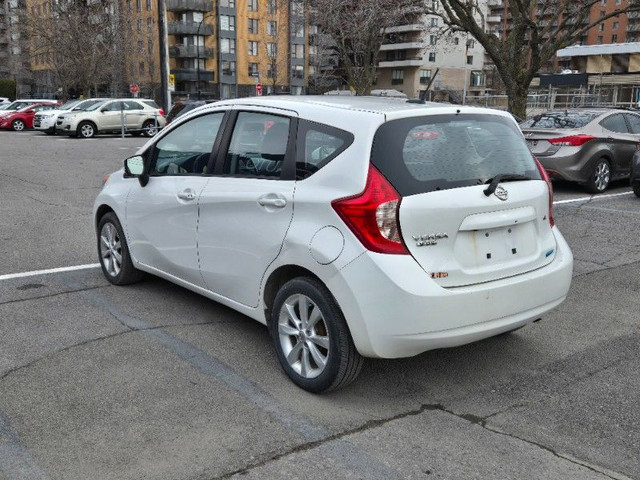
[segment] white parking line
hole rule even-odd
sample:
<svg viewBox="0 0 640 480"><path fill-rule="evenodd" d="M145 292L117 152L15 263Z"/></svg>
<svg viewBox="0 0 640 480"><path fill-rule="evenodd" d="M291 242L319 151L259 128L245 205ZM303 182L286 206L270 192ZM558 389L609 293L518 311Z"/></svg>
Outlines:
<svg viewBox="0 0 640 480"><path fill-rule="evenodd" d="M625 192L623 193L600 195L594 196L582 197L575 199L562 200L553 202L554 205L570 203L584 202L586 201L599 199L615 197L633 194L633 192Z"/></svg>
<svg viewBox="0 0 640 480"><path fill-rule="evenodd" d="M27 277L57 273L80 270L97 268L101 267L99 263L89 264L72 266L41 270L34 271L22 272L10 274L0 275L0 281Z"/></svg>

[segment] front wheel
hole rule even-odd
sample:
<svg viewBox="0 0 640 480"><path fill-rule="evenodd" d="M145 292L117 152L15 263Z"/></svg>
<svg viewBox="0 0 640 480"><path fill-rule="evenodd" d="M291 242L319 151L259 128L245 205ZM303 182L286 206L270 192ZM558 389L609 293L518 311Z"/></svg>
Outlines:
<svg viewBox="0 0 640 480"><path fill-rule="evenodd" d="M143 272L135 268L132 263L127 244L122 227L117 217L113 212L109 212L102 217L98 224L98 234L97 241L101 267L104 274L108 281L116 285L124 285L134 283L140 281L143 277Z"/></svg>
<svg viewBox="0 0 640 480"><path fill-rule="evenodd" d="M363 365L364 360L357 351L342 313L331 293L318 281L310 278L300 277L289 281L278 291L274 303L269 326L278 358L283 369L293 382L302 388L313 393L319 393L342 388L355 380Z"/></svg>
<svg viewBox="0 0 640 480"><path fill-rule="evenodd" d="M13 130L16 131L21 131L25 130L26 126L25 122L21 120L14 120L11 125Z"/></svg>
<svg viewBox="0 0 640 480"><path fill-rule="evenodd" d="M82 138L93 138L96 134L96 127L92 123L88 122L81 122L77 129L77 134Z"/></svg>
<svg viewBox="0 0 640 480"><path fill-rule="evenodd" d="M596 162L591 175L585 187L590 193L603 193L607 188L611 179L611 168L609 163L606 159L602 158Z"/></svg>

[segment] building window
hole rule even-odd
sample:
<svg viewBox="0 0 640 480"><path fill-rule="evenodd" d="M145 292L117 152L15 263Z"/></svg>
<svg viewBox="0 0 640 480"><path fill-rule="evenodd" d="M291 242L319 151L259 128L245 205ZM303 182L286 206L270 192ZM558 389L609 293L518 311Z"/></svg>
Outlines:
<svg viewBox="0 0 640 480"><path fill-rule="evenodd" d="M304 24L302 23L296 23L292 25L291 34L291 36L294 37L303 38L304 36Z"/></svg>
<svg viewBox="0 0 640 480"><path fill-rule="evenodd" d="M292 45L291 48L292 58L301 59L305 58L304 57L304 45L299 45L295 44L297 45Z"/></svg>
<svg viewBox="0 0 640 480"><path fill-rule="evenodd" d="M267 11L269 14L273 14L276 13L277 9L277 0L268 0L267 5Z"/></svg>
<svg viewBox="0 0 640 480"><path fill-rule="evenodd" d="M249 63L248 66L248 75L251 77L259 77L259 74L258 63Z"/></svg>
<svg viewBox="0 0 640 480"><path fill-rule="evenodd" d="M291 14L295 16L304 16L304 4L302 1L298 0L292 0L291 5Z"/></svg>
<svg viewBox="0 0 640 480"><path fill-rule="evenodd" d="M147 11L151 11L152 9L152 4L151 0L146 0L146 9Z"/></svg>
<svg viewBox="0 0 640 480"><path fill-rule="evenodd" d="M151 17L147 18L147 32L149 33L153 33L153 21Z"/></svg>
<svg viewBox="0 0 640 480"><path fill-rule="evenodd" d="M466 61L467 65L472 65L473 63L473 57L472 55L468 55L466 58Z"/></svg>
<svg viewBox="0 0 640 480"><path fill-rule="evenodd" d="M598 36L597 39L597 44L603 44L603 36Z"/></svg>
<svg viewBox="0 0 640 480"><path fill-rule="evenodd" d="M277 34L277 22L275 21L268 21L267 24L267 34L271 36L276 36Z"/></svg>
<svg viewBox="0 0 640 480"><path fill-rule="evenodd" d="M598 30L602 32L603 30L604 32L604 24L602 23L601 22L598 26Z"/></svg>
<svg viewBox="0 0 640 480"><path fill-rule="evenodd" d="M295 65L293 68L293 76L294 78L303 79L304 77L304 67L301 65Z"/></svg>
<svg viewBox="0 0 640 480"><path fill-rule="evenodd" d="M257 56L258 54L258 42L254 41L248 41L248 55L253 56Z"/></svg>
<svg viewBox="0 0 640 480"><path fill-rule="evenodd" d="M254 12L258 10L258 0L248 0L248 7L249 11L253 11Z"/></svg>
<svg viewBox="0 0 640 480"><path fill-rule="evenodd" d="M395 69L393 70L392 71L392 82L391 80L392 85L400 85L404 83L404 70L399 69Z"/></svg>
<svg viewBox="0 0 640 480"><path fill-rule="evenodd" d="M427 70L423 69L421 70L420 71L420 84L428 84L431 78L431 70Z"/></svg>
<svg viewBox="0 0 640 480"><path fill-rule="evenodd" d="M466 48L469 49L473 49L475 46L475 41L472 39L468 40L467 40L466 44Z"/></svg>
<svg viewBox="0 0 640 480"><path fill-rule="evenodd" d="M155 75L155 65L154 61L151 61L149 65L149 75L150 77L154 77Z"/></svg>
<svg viewBox="0 0 640 480"><path fill-rule="evenodd" d="M251 34L257 34L258 32L258 19L249 18L248 21L248 32Z"/></svg>
<svg viewBox="0 0 640 480"><path fill-rule="evenodd" d="M437 43L437 35L430 35L430 45L436 45Z"/></svg>
<svg viewBox="0 0 640 480"><path fill-rule="evenodd" d="M611 37L611 43L616 43L618 42L618 38L617 34L613 34Z"/></svg>
<svg viewBox="0 0 640 480"><path fill-rule="evenodd" d="M236 62L235 61L231 61L223 60L222 63L222 74L230 76L235 75L236 66Z"/></svg>
<svg viewBox="0 0 640 480"><path fill-rule="evenodd" d="M234 31L235 29L235 16L224 15L220 15L220 30L229 31Z"/></svg>
<svg viewBox="0 0 640 480"><path fill-rule="evenodd" d="M154 43L153 38L149 38L148 41L148 51L149 55L153 55L154 47Z"/></svg>
<svg viewBox="0 0 640 480"><path fill-rule="evenodd" d="M142 19L138 19L137 22L137 30L140 34L142 31Z"/></svg>
<svg viewBox="0 0 640 480"><path fill-rule="evenodd" d="M436 17L430 19L430 26L433 27L438 27L438 18Z"/></svg>
<svg viewBox="0 0 640 480"><path fill-rule="evenodd" d="M223 38L221 39L220 40L220 52L226 54L235 54L235 40L233 39Z"/></svg>
<svg viewBox="0 0 640 480"><path fill-rule="evenodd" d="M275 78L276 76L276 65L271 64L267 64L267 77L270 78Z"/></svg>
<svg viewBox="0 0 640 480"><path fill-rule="evenodd" d="M235 8L235 0L219 0L219 4L221 7L234 8Z"/></svg>
<svg viewBox="0 0 640 480"><path fill-rule="evenodd" d="M429 62L435 62L436 60L436 53L434 52L430 52L429 55Z"/></svg>
<svg viewBox="0 0 640 480"><path fill-rule="evenodd" d="M454 45L459 45L459 38L455 37L453 41Z"/></svg>
<svg viewBox="0 0 640 480"><path fill-rule="evenodd" d="M141 12L142 10L141 0L137 0L137 7L136 7L138 12Z"/></svg>
<svg viewBox="0 0 640 480"><path fill-rule="evenodd" d="M141 76L143 76L145 72L145 66L144 62L140 62L139 65L139 72Z"/></svg>
<svg viewBox="0 0 640 480"><path fill-rule="evenodd" d="M277 53L277 44L275 43L267 43L266 46L267 55L270 57L276 57Z"/></svg>
<svg viewBox="0 0 640 480"><path fill-rule="evenodd" d="M612 30L617 30L619 26L619 22L615 21L614 21L612 25Z"/></svg>
<svg viewBox="0 0 640 480"><path fill-rule="evenodd" d="M484 86L484 77L483 72L479 71L472 71L471 73L470 82L470 86L475 87L480 87Z"/></svg>

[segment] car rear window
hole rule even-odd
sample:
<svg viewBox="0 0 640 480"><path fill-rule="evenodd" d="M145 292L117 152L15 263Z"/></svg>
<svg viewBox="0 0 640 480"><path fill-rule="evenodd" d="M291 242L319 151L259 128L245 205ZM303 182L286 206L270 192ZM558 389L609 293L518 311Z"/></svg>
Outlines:
<svg viewBox="0 0 640 480"><path fill-rule="evenodd" d="M558 129L581 128L585 126L597 117L599 114L584 112L566 112L549 112L535 116L525 121L520 124L521 128L550 129Z"/></svg>
<svg viewBox="0 0 640 480"><path fill-rule="evenodd" d="M156 102L152 100L144 100L143 103L152 108L156 109L160 109L160 108Z"/></svg>
<svg viewBox="0 0 640 480"><path fill-rule="evenodd" d="M409 118L387 122L378 129L374 138L371 162L389 180L400 195L404 196L441 190L483 184L499 174L515 174L524 175L532 179L542 179L533 157L516 125L509 119L496 115L472 114L438 115Z"/></svg>

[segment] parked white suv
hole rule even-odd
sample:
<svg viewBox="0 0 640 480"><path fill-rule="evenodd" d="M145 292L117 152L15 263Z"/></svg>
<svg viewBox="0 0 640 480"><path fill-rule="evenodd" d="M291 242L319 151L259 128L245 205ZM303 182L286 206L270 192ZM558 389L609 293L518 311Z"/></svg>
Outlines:
<svg viewBox="0 0 640 480"><path fill-rule="evenodd" d="M42 131L48 135L52 135L56 133L56 123L59 115L70 112L77 112L85 110L89 107L98 103L102 103L109 99L103 98L93 98L91 99L78 99L69 101L62 105L59 109L43 111L36 113L33 123L33 129Z"/></svg>
<svg viewBox="0 0 640 480"><path fill-rule="evenodd" d="M201 107L178 120L125 161L125 167L110 176L94 204L99 258L107 280L120 285L140 280L143 272L150 272L246 314L269 327L282 368L296 384L314 393L344 386L356 378L365 357L394 358L412 356L431 349L457 346L518 329L539 318L566 299L572 276L573 255L553 220L551 184L529 150L517 125L508 113L478 108L433 104L420 105L397 100L366 97L267 97L226 101Z"/></svg>
<svg viewBox="0 0 640 480"><path fill-rule="evenodd" d="M120 133L124 124L125 133L136 135L143 134L150 137L154 136L166 123L164 113L153 100L143 99L114 99L103 103L90 106L85 111L77 112L71 112L59 115L56 124L57 130L66 133L71 136L79 136L83 138L91 138L100 133Z"/></svg>

